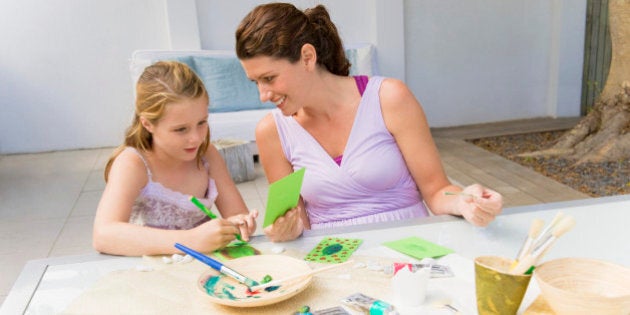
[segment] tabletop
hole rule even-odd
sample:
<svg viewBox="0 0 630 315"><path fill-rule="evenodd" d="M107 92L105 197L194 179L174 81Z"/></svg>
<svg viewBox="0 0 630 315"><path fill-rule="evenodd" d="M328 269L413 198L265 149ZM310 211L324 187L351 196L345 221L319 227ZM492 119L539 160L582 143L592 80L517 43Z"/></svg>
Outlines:
<svg viewBox="0 0 630 315"><path fill-rule="evenodd" d="M460 218L449 216L436 216L402 221L363 225L332 229L307 231L297 240L280 244L288 249L307 252L326 236L363 239L362 243L354 255L377 255L394 257L398 254L383 246L384 242L415 236L454 250L459 256L471 260L480 255L491 255L514 257L524 240L533 219L539 218L548 223L560 211L575 218L576 226L559 240L542 261L563 257L582 257L599 259L630 267L630 230L627 226L628 218L627 212L630 208L630 195L617 196L508 208L488 227L475 227ZM75 298L92 285L101 277L112 271L132 268L140 263L142 257L125 257L97 254L50 258L28 261L2 306L0 314L25 314L55 313L61 311ZM257 236L250 242L254 247L276 246L263 236Z"/></svg>

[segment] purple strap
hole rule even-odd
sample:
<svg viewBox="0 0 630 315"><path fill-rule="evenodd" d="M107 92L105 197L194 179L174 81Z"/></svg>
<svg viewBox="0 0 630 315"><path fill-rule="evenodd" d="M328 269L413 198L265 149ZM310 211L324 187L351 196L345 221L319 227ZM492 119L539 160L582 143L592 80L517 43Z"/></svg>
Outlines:
<svg viewBox="0 0 630 315"><path fill-rule="evenodd" d="M362 96L365 90L369 79L368 76L362 75L358 76L354 76L358 89L361 95Z"/></svg>

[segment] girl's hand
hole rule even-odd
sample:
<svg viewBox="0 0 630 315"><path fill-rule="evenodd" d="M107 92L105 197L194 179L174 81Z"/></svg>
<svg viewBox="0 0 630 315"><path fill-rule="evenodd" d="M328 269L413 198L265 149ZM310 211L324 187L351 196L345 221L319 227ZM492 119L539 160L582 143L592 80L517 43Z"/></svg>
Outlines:
<svg viewBox="0 0 630 315"><path fill-rule="evenodd" d="M300 236L304 229L304 223L300 217L301 209L299 206L288 211L282 216L278 218L275 222L264 229L264 232L271 241L276 242L280 242L293 240Z"/></svg>
<svg viewBox="0 0 630 315"><path fill-rule="evenodd" d="M244 241L249 241L251 235L255 232L256 228L256 219L259 213L257 209L252 209L247 215L241 214L237 215L227 218L227 219L239 229L239 233Z"/></svg>
<svg viewBox="0 0 630 315"><path fill-rule="evenodd" d="M239 233L239 229L231 222L225 219L213 219L198 226L192 229L194 235L191 241L191 247L198 251L208 253L224 247L234 240L237 233Z"/></svg>
<svg viewBox="0 0 630 315"><path fill-rule="evenodd" d="M460 195L457 196L456 206L459 210L462 216L468 221L477 226L486 226L494 220L495 216L501 213L503 204L502 195L495 191L486 188L478 184L473 184L465 188Z"/></svg>

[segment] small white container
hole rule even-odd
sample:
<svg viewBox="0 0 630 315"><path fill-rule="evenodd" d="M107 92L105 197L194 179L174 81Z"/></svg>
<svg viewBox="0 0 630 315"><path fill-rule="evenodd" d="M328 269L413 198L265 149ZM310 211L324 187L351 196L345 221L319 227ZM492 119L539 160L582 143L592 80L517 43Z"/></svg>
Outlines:
<svg viewBox="0 0 630 315"><path fill-rule="evenodd" d="M422 305L425 300L427 287L430 276L430 271L425 268L421 268L413 272L408 268L402 268L392 277L391 284L392 291L395 302L394 305L398 305L406 307L416 307Z"/></svg>

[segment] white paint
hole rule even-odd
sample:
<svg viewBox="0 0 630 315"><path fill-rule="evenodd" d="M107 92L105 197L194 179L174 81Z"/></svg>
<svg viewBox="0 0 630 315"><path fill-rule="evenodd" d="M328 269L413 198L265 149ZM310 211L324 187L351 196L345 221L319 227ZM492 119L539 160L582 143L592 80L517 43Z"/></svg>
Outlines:
<svg viewBox="0 0 630 315"><path fill-rule="evenodd" d="M279 254L285 251L285 248L282 246L276 245L271 248L271 252L275 254Z"/></svg>
<svg viewBox="0 0 630 315"><path fill-rule="evenodd" d="M174 263L178 263L182 261L184 257L183 255L179 254L173 254L171 258Z"/></svg>

